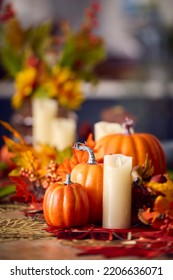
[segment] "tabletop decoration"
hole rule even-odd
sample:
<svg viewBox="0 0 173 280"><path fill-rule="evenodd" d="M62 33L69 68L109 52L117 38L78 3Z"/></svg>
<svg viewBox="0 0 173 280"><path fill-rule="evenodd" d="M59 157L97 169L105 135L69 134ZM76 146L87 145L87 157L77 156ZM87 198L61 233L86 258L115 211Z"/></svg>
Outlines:
<svg viewBox="0 0 173 280"><path fill-rule="evenodd" d="M173 183L167 171L155 175L153 162L147 153L144 163L132 166L131 175L131 197L132 201L131 206L131 225L126 229L108 228L100 222L100 218L96 221L87 220L83 226L72 226L69 228L66 226L51 226L47 224L45 228L52 236L56 237L60 240L72 241L71 245L79 248L81 255L96 254L102 254L108 258L114 258L122 256L137 256L147 258L153 258L167 254L172 255L173 219ZM23 138L15 129L1 120L1 124L12 133L13 138L4 136L3 138L10 152L15 156L12 159L16 166L9 174L9 178L16 188L16 192L11 201L17 201L26 204L25 215L34 218L34 216L39 214L43 215L43 205L45 196L45 192L49 191L53 185L58 186L64 182L66 174L74 175L72 182L77 183L74 179L81 171L82 180L81 184L90 201L95 199L95 204L92 209L93 213L97 211L93 208L97 206L96 183L95 179L99 172L94 168L104 168L104 162L99 162L94 151L98 142L93 140L93 136L91 134L85 143L76 143L68 150L60 152L49 147L41 146L39 151L34 146L26 144ZM88 178L90 178L91 188L91 192L86 188ZM121 218L122 214L117 212L117 220ZM91 170L95 170L93 175ZM101 189L101 184L97 187ZM88 153L91 149L92 153Z"/></svg>
<svg viewBox="0 0 173 280"><path fill-rule="evenodd" d="M77 124L76 120L72 118L67 118L60 117L52 119L50 127L51 127L51 136L50 145L55 147L60 151L64 150L66 148L71 147L74 142L76 141L77 137Z"/></svg>
<svg viewBox="0 0 173 280"><path fill-rule="evenodd" d="M37 149L33 146L26 143L22 136L9 124L0 120L1 124L13 134L13 138L5 136L3 137L5 145L8 147L9 151L14 155L12 159L16 167L12 169L9 174L8 174L12 183L16 185L15 199L19 200L20 202L31 203L41 202L44 195L45 190L51 182L60 181L60 176L56 172L57 166L67 157L71 154L71 149L66 149L60 152L55 148L50 146L44 145L40 145Z"/></svg>
<svg viewBox="0 0 173 280"><path fill-rule="evenodd" d="M131 180L132 162L132 158L121 154L114 155L104 155L104 172L103 195L103 219L102 226L105 228L117 228L115 229L121 228L121 229L125 228L129 228L131 224L131 204L132 185Z"/></svg>
<svg viewBox="0 0 173 280"><path fill-rule="evenodd" d="M123 133L124 131L124 130L123 126L118 123L102 121L101 121L94 123L94 137L95 141L97 141L103 137L110 134L119 133Z"/></svg>
<svg viewBox="0 0 173 280"><path fill-rule="evenodd" d="M72 181L81 184L85 189L87 193L89 200L89 223L99 224L102 220L102 212L103 190L103 165L96 162L93 150L88 146L85 144L78 142L77 141L74 145L74 149L78 150L79 151L86 151L88 154L88 158L87 162L82 162L76 165L72 170L71 175Z"/></svg>
<svg viewBox="0 0 173 280"><path fill-rule="evenodd" d="M58 111L57 101L53 99L47 98L33 98L32 103L32 120L33 118L32 125L32 141L33 145L37 146L39 143L46 144L50 144L51 140L52 135L51 137L52 132L51 127L51 123L54 118L56 118Z"/></svg>
<svg viewBox="0 0 173 280"><path fill-rule="evenodd" d="M160 142L154 135L147 133L139 133L133 132L132 128L133 128L134 124L133 120L127 118L123 124L125 129L125 133L121 133L117 134L117 133L107 135L98 140L96 144L95 149L96 158L103 161L104 155L107 154L114 154L121 153L127 156L133 156L133 167L139 165L143 165L145 161L147 155L152 161L154 168L154 175L166 173L166 157L162 146Z"/></svg>
<svg viewBox="0 0 173 280"><path fill-rule="evenodd" d="M66 180L64 183L60 182L57 182L53 184L46 190L43 201L43 211L45 219L48 225L50 225L61 228L66 228L79 227L83 226L88 223L89 209L89 201L87 193L83 186L77 183L73 183L70 178L70 174L66 174Z"/></svg>

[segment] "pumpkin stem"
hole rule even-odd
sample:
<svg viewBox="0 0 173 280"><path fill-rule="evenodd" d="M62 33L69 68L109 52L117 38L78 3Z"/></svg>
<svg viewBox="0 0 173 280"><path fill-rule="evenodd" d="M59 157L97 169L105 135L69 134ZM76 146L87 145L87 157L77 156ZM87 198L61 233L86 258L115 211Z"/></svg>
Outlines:
<svg viewBox="0 0 173 280"><path fill-rule="evenodd" d="M69 185L73 183L71 180L71 176L69 172L67 175L66 173L66 179L64 183L65 185Z"/></svg>
<svg viewBox="0 0 173 280"><path fill-rule="evenodd" d="M90 164L95 164L97 163L95 159L95 156L93 151L90 147L83 144L84 143L76 142L73 147L74 148L77 150L87 151L88 153L89 158L88 159L87 163Z"/></svg>
<svg viewBox="0 0 173 280"><path fill-rule="evenodd" d="M122 125L125 129L125 134L131 135L130 134L132 133L134 125L134 121L132 119L126 118L125 117L125 121Z"/></svg>

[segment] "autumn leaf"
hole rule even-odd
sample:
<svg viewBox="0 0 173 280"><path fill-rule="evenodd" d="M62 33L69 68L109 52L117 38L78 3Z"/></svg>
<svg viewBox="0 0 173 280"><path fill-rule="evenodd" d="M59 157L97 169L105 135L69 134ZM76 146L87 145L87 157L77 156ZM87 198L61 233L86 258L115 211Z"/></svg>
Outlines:
<svg viewBox="0 0 173 280"><path fill-rule="evenodd" d="M20 143L24 144L25 142L22 136L8 123L1 120L0 121L1 126L2 125L13 134L14 137L19 140Z"/></svg>
<svg viewBox="0 0 173 280"><path fill-rule="evenodd" d="M151 208L146 208L148 209L139 209L138 216L139 220L144 223L144 224L149 225L155 222L155 220L159 217L159 213L151 210Z"/></svg>
<svg viewBox="0 0 173 280"><path fill-rule="evenodd" d="M163 196L167 198L169 202L173 201L173 181L168 177L166 182L162 183L152 182L147 183L147 187L148 187L157 193L158 193Z"/></svg>
<svg viewBox="0 0 173 280"><path fill-rule="evenodd" d="M134 167L133 166L132 173L132 180L134 183L137 182L141 185L147 181L150 181L148 180L152 177L154 170L154 166L152 164L151 160L149 160L148 155L148 153L145 160L145 161L143 165L138 165Z"/></svg>
<svg viewBox="0 0 173 280"><path fill-rule="evenodd" d="M140 209L138 213L138 217L139 219L143 224L152 226L152 227L157 229L161 229L161 228L164 224L165 217L158 212L156 211L152 211L152 209L148 208L146 209Z"/></svg>
<svg viewBox="0 0 173 280"><path fill-rule="evenodd" d="M153 212L154 212L167 216L172 216L173 218L173 182L167 175L167 180L163 183L156 182L150 181L150 182L146 184L146 187L150 189L155 195L156 196L153 207Z"/></svg>
<svg viewBox="0 0 173 280"><path fill-rule="evenodd" d="M35 203L37 202L37 198L36 197L32 191L28 190L29 186L28 183L26 183L25 179L21 176L16 177L10 176L10 179L14 184L16 188L16 191L15 198L17 198L21 201L19 202L24 202L26 203L30 202Z"/></svg>
<svg viewBox="0 0 173 280"><path fill-rule="evenodd" d="M3 139L5 143L8 148L8 149L11 153L15 153L14 154L18 152L26 146L26 144L22 143L22 144L18 142L16 142L12 139L6 136L3 136Z"/></svg>

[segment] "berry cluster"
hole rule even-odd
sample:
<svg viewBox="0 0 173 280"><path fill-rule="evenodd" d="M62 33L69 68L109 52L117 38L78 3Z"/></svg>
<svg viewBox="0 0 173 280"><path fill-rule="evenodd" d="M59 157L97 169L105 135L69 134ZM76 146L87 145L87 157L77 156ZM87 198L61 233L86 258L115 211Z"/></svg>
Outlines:
<svg viewBox="0 0 173 280"><path fill-rule="evenodd" d="M37 179L35 174L33 170L30 170L26 168L22 167L21 166L20 175L25 177L28 178L29 181L32 182L36 180Z"/></svg>
<svg viewBox="0 0 173 280"><path fill-rule="evenodd" d="M46 188L52 183L59 181L60 179L59 175L57 173L58 164L55 161L51 160L46 169L46 173L42 183L44 188Z"/></svg>

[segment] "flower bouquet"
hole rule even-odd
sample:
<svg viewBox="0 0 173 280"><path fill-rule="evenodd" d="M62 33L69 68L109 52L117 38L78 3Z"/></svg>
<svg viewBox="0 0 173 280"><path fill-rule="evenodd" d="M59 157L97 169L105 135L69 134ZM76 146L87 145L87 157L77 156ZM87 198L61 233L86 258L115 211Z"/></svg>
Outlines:
<svg viewBox="0 0 173 280"><path fill-rule="evenodd" d="M99 11L99 5L95 3L85 11L83 22L77 31L74 31L67 22L60 23L60 34L53 33L53 22L47 22L35 27L24 28L18 19L14 10L10 4L4 7L0 14L0 40L1 38L0 52L1 62L8 76L14 78L15 87L15 91L12 97L12 104L15 109L20 108L23 104L24 100L33 97L47 97L56 99L61 106L73 110L78 109L81 104L84 100L82 89L82 81L96 81L96 76L94 70L96 65L105 58L105 53L104 42L102 38L95 34L94 30L97 25L97 15Z"/></svg>

